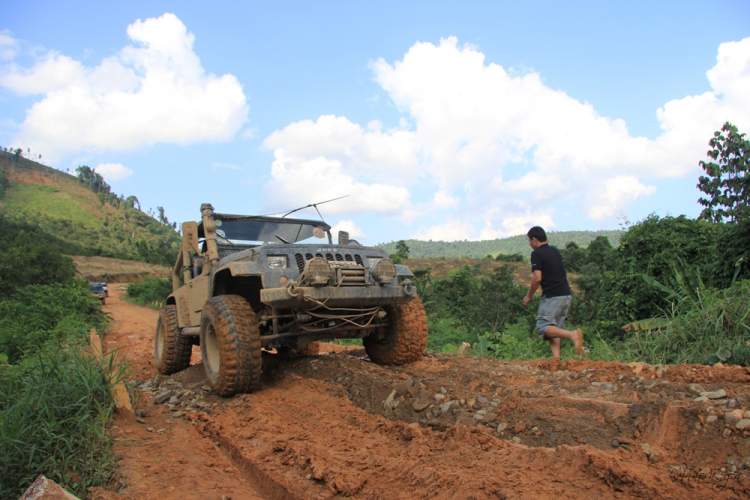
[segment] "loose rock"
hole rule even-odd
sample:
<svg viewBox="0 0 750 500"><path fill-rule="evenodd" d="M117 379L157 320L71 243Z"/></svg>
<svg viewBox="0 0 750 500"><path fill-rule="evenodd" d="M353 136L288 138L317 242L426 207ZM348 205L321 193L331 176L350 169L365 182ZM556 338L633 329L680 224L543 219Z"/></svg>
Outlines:
<svg viewBox="0 0 750 500"><path fill-rule="evenodd" d="M414 402L412 406L414 410L418 412L422 411L428 407L430 403L429 400L423 400L419 398L417 398Z"/></svg>
<svg viewBox="0 0 750 500"><path fill-rule="evenodd" d="M727 395L726 391L723 389L721 389L717 391L705 392L700 393L700 396L703 396L709 399L721 399L726 397Z"/></svg>
<svg viewBox="0 0 750 500"><path fill-rule="evenodd" d="M694 383L689 385L688 386L688 390L692 393L696 395L698 395L706 391L704 389L700 384Z"/></svg>
<svg viewBox="0 0 750 500"><path fill-rule="evenodd" d="M156 404L161 404L168 400L169 400L172 395L172 391L165 391L155 397L153 401L153 404L158 405Z"/></svg>
<svg viewBox="0 0 750 500"><path fill-rule="evenodd" d="M743 419L736 423L735 427L740 430L743 430L750 429L750 419Z"/></svg>
<svg viewBox="0 0 750 500"><path fill-rule="evenodd" d="M725 420L727 424L732 425L737 423L743 419L743 412L740 410L733 410L733 411L725 413Z"/></svg>

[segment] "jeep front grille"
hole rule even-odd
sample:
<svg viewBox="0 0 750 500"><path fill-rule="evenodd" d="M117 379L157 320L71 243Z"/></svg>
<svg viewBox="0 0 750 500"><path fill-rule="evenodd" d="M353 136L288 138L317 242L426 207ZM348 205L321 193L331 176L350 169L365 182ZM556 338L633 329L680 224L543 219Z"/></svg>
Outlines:
<svg viewBox="0 0 750 500"><path fill-rule="evenodd" d="M301 274L303 272L304 268L305 260L301 254L295 254L295 258L297 266Z"/></svg>
<svg viewBox="0 0 750 500"><path fill-rule="evenodd" d="M333 285L339 286L364 286L367 284L365 271L364 267L351 263L337 263L332 264L333 276Z"/></svg>
<svg viewBox="0 0 750 500"><path fill-rule="evenodd" d="M314 255L310 253L302 254L297 252L294 256L296 264L301 274L304 269L305 263L315 257L321 257L326 259L332 267L333 274L332 285L349 286L364 286L368 284L367 276L361 256L357 254L344 254L338 253L334 254L328 253L324 256L319 253Z"/></svg>

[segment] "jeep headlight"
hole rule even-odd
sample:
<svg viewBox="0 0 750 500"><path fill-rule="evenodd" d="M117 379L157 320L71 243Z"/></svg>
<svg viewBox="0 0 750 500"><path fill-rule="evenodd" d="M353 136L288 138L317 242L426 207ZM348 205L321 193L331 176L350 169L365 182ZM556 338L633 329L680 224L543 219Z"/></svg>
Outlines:
<svg viewBox="0 0 750 500"><path fill-rule="evenodd" d="M287 256L277 256L269 255L267 258L268 267L273 268L287 268Z"/></svg>
<svg viewBox="0 0 750 500"><path fill-rule="evenodd" d="M387 259L378 259L377 261L371 264L371 274L378 283L382 285L392 282L397 277L397 271L395 266L391 260Z"/></svg>
<svg viewBox="0 0 750 500"><path fill-rule="evenodd" d="M329 283L332 273L329 263L322 257L314 257L306 262L304 269L304 274L308 283L313 286L323 286Z"/></svg>

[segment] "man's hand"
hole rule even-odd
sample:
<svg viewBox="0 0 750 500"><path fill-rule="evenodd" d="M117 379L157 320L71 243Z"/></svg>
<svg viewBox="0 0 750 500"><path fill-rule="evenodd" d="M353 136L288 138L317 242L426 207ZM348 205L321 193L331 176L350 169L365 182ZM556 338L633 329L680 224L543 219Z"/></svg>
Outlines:
<svg viewBox="0 0 750 500"><path fill-rule="evenodd" d="M530 302L533 295L536 291L540 285L542 280L542 272L537 270L538 271L533 271L532 280L527 294L523 300L523 304L526 308Z"/></svg>

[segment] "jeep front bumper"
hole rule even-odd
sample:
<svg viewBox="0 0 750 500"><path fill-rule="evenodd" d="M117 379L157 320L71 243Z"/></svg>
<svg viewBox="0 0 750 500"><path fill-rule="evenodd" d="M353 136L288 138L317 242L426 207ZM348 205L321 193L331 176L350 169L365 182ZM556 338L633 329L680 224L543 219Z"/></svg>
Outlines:
<svg viewBox="0 0 750 500"><path fill-rule="evenodd" d="M279 309L302 308L310 308L325 303L325 307L347 307L356 308L406 303L416 298L416 291L412 285L395 285L375 286L348 286L300 287L288 286L260 290L260 296L261 302L271 307Z"/></svg>

